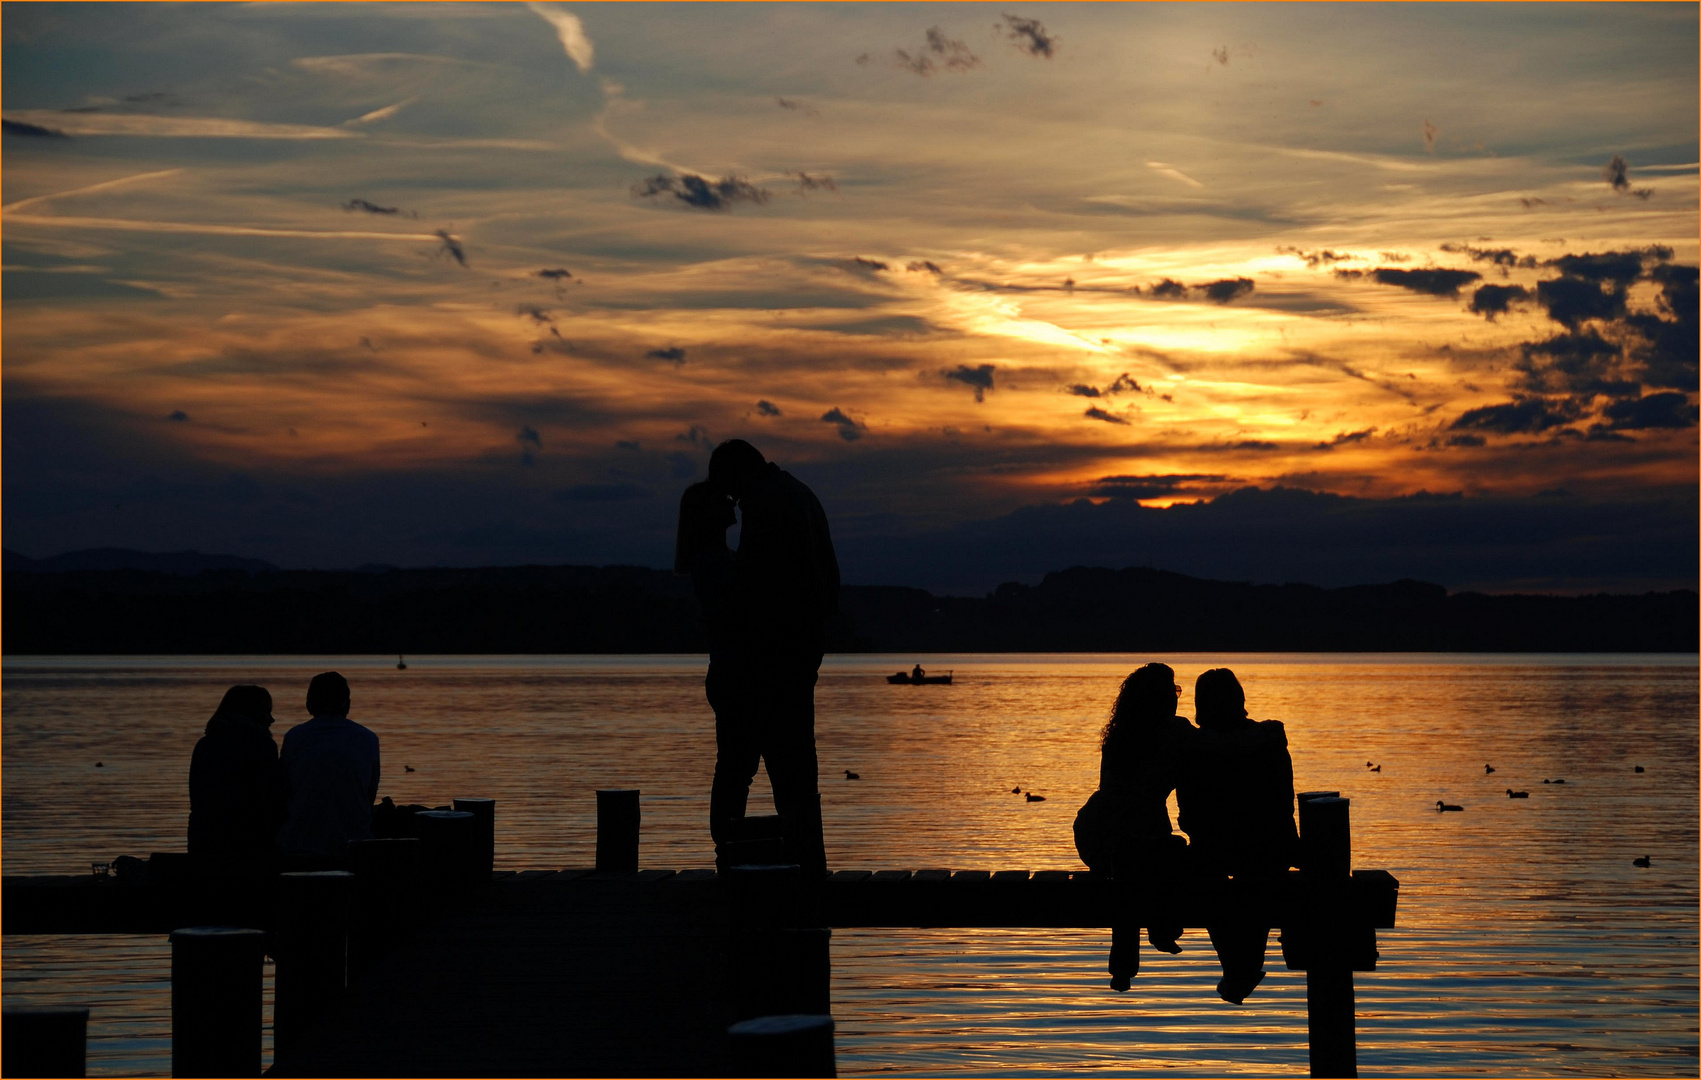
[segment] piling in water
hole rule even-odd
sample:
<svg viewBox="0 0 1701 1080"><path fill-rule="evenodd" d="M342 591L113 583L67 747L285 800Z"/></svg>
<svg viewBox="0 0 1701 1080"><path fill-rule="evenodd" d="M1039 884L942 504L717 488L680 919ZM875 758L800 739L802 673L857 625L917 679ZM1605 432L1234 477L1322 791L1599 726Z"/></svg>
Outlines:
<svg viewBox="0 0 1701 1080"><path fill-rule="evenodd" d="M265 933L257 929L222 927L191 927L171 932L171 1014L172 1076L179 1077L260 1076L262 1063L262 1004Z"/></svg>

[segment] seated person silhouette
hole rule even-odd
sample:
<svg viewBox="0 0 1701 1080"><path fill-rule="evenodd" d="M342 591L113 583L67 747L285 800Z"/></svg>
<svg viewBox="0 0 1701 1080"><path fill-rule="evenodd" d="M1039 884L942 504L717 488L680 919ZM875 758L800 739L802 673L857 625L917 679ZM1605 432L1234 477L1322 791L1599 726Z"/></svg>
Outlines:
<svg viewBox="0 0 1701 1080"><path fill-rule="evenodd" d="M925 674L923 667L918 663L912 668L911 677L912 682L919 682L924 678Z"/></svg>
<svg viewBox="0 0 1701 1080"><path fill-rule="evenodd" d="M1196 682L1195 697L1199 734L1178 791L1179 824L1192 840L1191 858L1195 872L1243 879L1284 873L1297 857L1292 768L1284 727L1279 721L1251 721L1247 716L1244 691L1231 670L1219 667L1202 673ZM1227 918L1207 927L1224 972L1217 991L1226 1000L1239 1005L1262 980L1269 927Z"/></svg>
<svg viewBox="0 0 1701 1080"><path fill-rule="evenodd" d="M194 858L231 866L248 866L263 871L274 854L275 834L283 818L278 747L270 731L272 700L267 690L255 685L230 686L194 748L189 775L190 811L188 827L188 852Z"/></svg>
<svg viewBox="0 0 1701 1080"><path fill-rule="evenodd" d="M280 760L282 769L286 818L276 837L279 851L286 857L333 858L345 856L348 841L372 839L373 804L380 778L379 740L373 732L348 718L351 701L347 680L337 672L324 672L312 678L305 701L311 719L290 729L284 737Z"/></svg>
<svg viewBox="0 0 1701 1080"><path fill-rule="evenodd" d="M1148 938L1154 947L1171 954L1181 950L1175 941L1182 931L1181 919L1173 913L1175 880L1181 872L1186 842L1172 831L1166 800L1180 779L1195 731L1186 719L1174 714L1180 690L1170 666L1151 662L1125 678L1101 738L1101 775L1099 788L1076 818L1075 835L1079 854L1095 874L1108 874L1115 883L1118 910L1132 913L1139 908L1148 912ZM1113 990L1126 991L1139 966L1138 926L1119 921L1113 925L1109 963Z"/></svg>

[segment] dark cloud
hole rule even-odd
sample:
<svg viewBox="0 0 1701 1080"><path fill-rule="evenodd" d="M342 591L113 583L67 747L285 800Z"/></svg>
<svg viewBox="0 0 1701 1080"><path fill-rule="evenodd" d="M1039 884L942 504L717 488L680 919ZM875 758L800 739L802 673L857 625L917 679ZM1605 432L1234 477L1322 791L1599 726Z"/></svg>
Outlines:
<svg viewBox="0 0 1701 1080"><path fill-rule="evenodd" d="M37 138L69 138L63 131L26 122L0 119L0 131L7 135L12 135Z"/></svg>
<svg viewBox="0 0 1701 1080"><path fill-rule="evenodd" d="M943 274L941 268L931 261L923 260L916 260L908 263L906 267L907 271L918 272L925 271L937 275Z"/></svg>
<svg viewBox="0 0 1701 1080"><path fill-rule="evenodd" d="M913 54L903 49L894 49L894 57L898 67L923 77L928 77L941 70L948 72L964 72L980 65L980 61L964 42L948 38L941 27L935 26L926 31L924 46ZM867 55L858 58L858 63L866 63Z"/></svg>
<svg viewBox="0 0 1701 1080"><path fill-rule="evenodd" d="M1122 373L1106 390L1107 395L1113 395L1127 391L1147 393L1151 392L1141 387L1139 383L1127 373Z"/></svg>
<svg viewBox="0 0 1701 1080"><path fill-rule="evenodd" d="M1239 277L1239 278L1218 280L1198 287L1209 301L1220 304L1225 304L1239 297L1251 294L1256 286L1251 278Z"/></svg>
<svg viewBox="0 0 1701 1080"><path fill-rule="evenodd" d="M1523 356L1516 366L1523 373L1518 388L1541 393L1580 394L1589 397L1599 394L1621 397L1640 393L1640 384L1637 380L1621 377L1621 346L1606 340L1592 329L1583 332L1564 334L1539 342L1525 343L1521 348Z"/></svg>
<svg viewBox="0 0 1701 1080"><path fill-rule="evenodd" d="M694 208L714 211L727 210L740 201L758 204L768 202L769 192L736 175L729 175L719 180L711 180L695 174L682 173L677 175L658 174L632 185L631 192L635 197L648 198L670 195L679 202Z"/></svg>
<svg viewBox="0 0 1701 1080"><path fill-rule="evenodd" d="M1087 408L1083 414L1085 417L1109 423L1124 425L1128 424L1127 420L1095 406Z"/></svg>
<svg viewBox="0 0 1701 1080"><path fill-rule="evenodd" d="M1614 190L1622 194L1629 194L1643 200L1650 198L1654 193L1652 188L1632 188L1629 176L1628 164L1622 156L1614 154L1603 170L1603 176Z"/></svg>
<svg viewBox="0 0 1701 1080"><path fill-rule="evenodd" d="M1433 153L1441 130L1429 120L1425 119L1422 126L1422 135L1426 151Z"/></svg>
<svg viewBox="0 0 1701 1080"><path fill-rule="evenodd" d="M1538 197L1520 197L1519 202L1526 210L1533 209L1534 207L1546 204L1546 200Z"/></svg>
<svg viewBox="0 0 1701 1080"><path fill-rule="evenodd" d="M521 463L530 467L536 463L535 453L541 450L541 435L529 425L522 425L517 432L515 438L522 448Z"/></svg>
<svg viewBox="0 0 1701 1080"><path fill-rule="evenodd" d="M775 102L780 108L792 111L797 111L809 116L820 116L819 110L807 103L783 97L776 97Z"/></svg>
<svg viewBox="0 0 1701 1080"><path fill-rule="evenodd" d="M1694 392L1699 389L1697 375L1698 360L1701 356L1701 342L1698 338L1697 266L1668 265L1656 267L1649 276L1660 288L1659 311L1632 314L1626 321L1642 341L1630 349L1634 358L1643 365L1642 377L1649 386Z"/></svg>
<svg viewBox="0 0 1701 1080"><path fill-rule="evenodd" d="M1583 322L1591 320L1615 320L1626 314L1626 293L1623 286L1609 283L1604 287L1594 281L1576 277L1564 277L1537 282L1536 299L1552 319L1575 331Z"/></svg>
<svg viewBox="0 0 1701 1080"><path fill-rule="evenodd" d="M1506 286L1487 284L1475 289L1468 310L1483 315L1492 322L1498 315L1507 313L1513 303L1527 301L1531 295L1523 286L1515 285Z"/></svg>
<svg viewBox="0 0 1701 1080"><path fill-rule="evenodd" d="M686 351L683 347L671 346L664 348L653 349L645 352L645 358L665 361L683 365L686 359Z"/></svg>
<svg viewBox="0 0 1701 1080"><path fill-rule="evenodd" d="M180 409L174 410L168 415L167 419L172 421L181 422L186 422L190 420L189 414Z"/></svg>
<svg viewBox="0 0 1701 1080"><path fill-rule="evenodd" d="M1231 449L1257 451L1273 451L1279 449L1278 444L1269 441L1257 440L1242 440L1229 445Z"/></svg>
<svg viewBox="0 0 1701 1080"><path fill-rule="evenodd" d="M1338 434L1330 440L1314 444L1314 449L1323 450L1330 450L1342 445L1348 445L1364 441L1374 434L1377 429L1373 427L1353 432Z"/></svg>
<svg viewBox="0 0 1701 1080"><path fill-rule="evenodd" d="M686 452L676 451L667 455L672 478L678 480L691 478L697 475L699 470L699 463L696 457Z"/></svg>
<svg viewBox="0 0 1701 1080"><path fill-rule="evenodd" d="M1670 248L1656 246L1649 249L1560 256L1544 264L1557 269L1565 276L1599 284L1627 285L1640 277L1648 264L1666 261L1673 255Z"/></svg>
<svg viewBox="0 0 1701 1080"><path fill-rule="evenodd" d="M1481 274L1473 271L1439 268L1409 269L1375 268L1370 274L1378 283L1396 286L1428 295L1441 296L1456 296L1461 287L1481 278Z"/></svg>
<svg viewBox="0 0 1701 1080"><path fill-rule="evenodd" d="M1101 390L1095 386L1084 384L1072 384L1066 388L1066 392L1072 395L1095 399L1101 397Z"/></svg>
<svg viewBox="0 0 1701 1080"><path fill-rule="evenodd" d="M557 282L574 277L566 268L548 268L536 271L534 276Z"/></svg>
<svg viewBox="0 0 1701 1080"><path fill-rule="evenodd" d="M1566 425L1577 419L1582 411L1576 402L1566 399L1552 401L1539 397L1521 397L1512 401L1468 410L1450 425L1451 429L1460 430L1471 429L1503 434L1538 433Z"/></svg>
<svg viewBox="0 0 1701 1080"><path fill-rule="evenodd" d="M641 446L639 440L617 440L614 446L618 449L635 452L641 452Z"/></svg>
<svg viewBox="0 0 1701 1080"><path fill-rule="evenodd" d="M889 270L889 265L883 261L859 256L855 256L839 265L854 272L863 273L881 272Z"/></svg>
<svg viewBox="0 0 1701 1080"><path fill-rule="evenodd" d="M828 174L814 175L799 170L789 171L785 175L796 177L799 195L812 191L821 190L837 192L838 188L835 178Z"/></svg>
<svg viewBox="0 0 1701 1080"><path fill-rule="evenodd" d="M866 424L856 420L848 415L840 408L834 407L820 417L821 421L837 425L839 437L847 442L859 440L866 429Z"/></svg>
<svg viewBox="0 0 1701 1080"><path fill-rule="evenodd" d="M1445 243L1440 246L1440 250L1450 253L1466 255L1474 261L1488 263L1504 268L1534 268L1539 264L1534 256L1520 256L1514 250L1503 248L1497 249L1477 248L1467 244Z"/></svg>
<svg viewBox="0 0 1701 1080"><path fill-rule="evenodd" d="M1057 39L1050 35L1038 20L1005 13L1002 26L995 24L995 29L1001 29L1018 49L1032 56L1048 58L1053 56L1058 43Z"/></svg>
<svg viewBox="0 0 1701 1080"><path fill-rule="evenodd" d="M437 254L449 256L464 269L468 266L464 250L459 240L446 230L439 229L434 231L440 242Z"/></svg>
<svg viewBox="0 0 1701 1080"><path fill-rule="evenodd" d="M1309 251L1290 246L1278 246L1275 251L1282 254L1291 254L1305 262L1309 267L1316 267L1323 264L1349 260L1357 257L1350 253L1340 252L1328 249Z"/></svg>
<svg viewBox="0 0 1701 1080"><path fill-rule="evenodd" d="M348 212L361 211L369 214L394 216L401 213L400 208L380 206L362 198L353 198L342 205L342 209Z"/></svg>
<svg viewBox="0 0 1701 1080"><path fill-rule="evenodd" d="M763 399L758 401L756 407L759 414L766 417L778 417L783 415L782 411L778 406L767 400Z"/></svg>
<svg viewBox="0 0 1701 1080"><path fill-rule="evenodd" d="M945 379L960 382L973 388L976 402L983 402L985 393L994 387L995 364L982 364L977 366L958 365L955 369L944 372Z"/></svg>
<svg viewBox="0 0 1701 1080"><path fill-rule="evenodd" d="M558 501L579 503L590 502L611 502L650 497L653 493L650 489L634 482L616 482L597 484L578 484L559 491L555 497Z"/></svg>
<svg viewBox="0 0 1701 1080"><path fill-rule="evenodd" d="M1150 288L1151 295L1158 298L1185 298L1187 291L1187 287L1181 283L1169 278L1165 278Z"/></svg>
<svg viewBox="0 0 1701 1080"><path fill-rule="evenodd" d="M1192 492L1192 485L1201 482L1216 484L1228 481L1229 477L1212 474L1166 474L1145 476L1123 475L1101 477L1090 485L1087 491L1088 496L1136 500L1154 499Z"/></svg>
<svg viewBox="0 0 1701 1080"><path fill-rule="evenodd" d="M706 449L712 449L713 442L707 429L701 425L691 424L685 432L676 434L675 441L686 443Z"/></svg>
<svg viewBox="0 0 1701 1080"><path fill-rule="evenodd" d="M1603 415L1612 430L1681 429L1696 426L1701 410L1689 402L1687 393L1668 391L1616 402L1608 406Z"/></svg>
<svg viewBox="0 0 1701 1080"><path fill-rule="evenodd" d="M1450 436L1446 441L1446 445L1453 447L1473 448L1485 446L1486 440L1481 436L1467 433Z"/></svg>

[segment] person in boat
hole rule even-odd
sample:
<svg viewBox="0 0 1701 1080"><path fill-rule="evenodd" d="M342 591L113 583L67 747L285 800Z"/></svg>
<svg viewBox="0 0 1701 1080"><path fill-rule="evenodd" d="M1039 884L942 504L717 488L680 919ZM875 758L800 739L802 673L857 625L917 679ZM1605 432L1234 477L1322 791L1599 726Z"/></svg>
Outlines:
<svg viewBox="0 0 1701 1080"><path fill-rule="evenodd" d="M1248 718L1244 690L1231 670L1221 667L1203 672L1196 681L1195 700L1199 732L1190 761L1178 790L1179 824L1191 839L1193 868L1203 874L1251 878L1284 873L1297 859L1298 838L1295 826L1292 765L1283 724L1275 720L1255 721ZM1217 991L1226 1000L1238 1004L1262 981L1269 927L1232 921L1207 926L1224 972Z"/></svg>
<svg viewBox="0 0 1701 1080"><path fill-rule="evenodd" d="M1180 952L1181 921L1173 912L1175 883L1182 871L1186 841L1172 830L1166 800L1181 778L1196 731L1186 719L1175 714L1180 690L1170 666L1151 662L1130 674L1122 683L1109 719L1102 732L1100 786L1075 819L1075 838L1081 858L1095 874L1106 874L1115 882L1118 909L1131 912L1140 907L1149 912L1148 938L1154 947L1169 953ZM1114 923L1109 963L1113 989L1125 991L1138 971L1139 927L1122 921Z"/></svg>
<svg viewBox="0 0 1701 1080"><path fill-rule="evenodd" d="M925 675L925 671L918 662L913 668L910 674L911 681L918 683L924 679Z"/></svg>
<svg viewBox="0 0 1701 1080"><path fill-rule="evenodd" d="M352 698L346 679L337 672L324 672L311 679L305 703L311 719L290 729L285 736L280 757L283 780L286 816L277 836L279 852L286 857L326 858L344 856L349 841L371 839L373 807L380 778L380 741L370 729L348 718Z"/></svg>
<svg viewBox="0 0 1701 1080"><path fill-rule="evenodd" d="M249 864L262 871L274 852L274 837L283 817L278 747L269 727L274 722L270 692L257 685L230 686L194 748L189 773L190 809L187 842L189 856L224 864Z"/></svg>
<svg viewBox="0 0 1701 1080"><path fill-rule="evenodd" d="M711 821L742 817L759 760L766 764L789 856L810 876L826 873L814 733L814 689L824 651L827 621L837 610L840 576L826 515L819 500L806 485L764 458L750 443L736 439L720 443L711 454L708 482L737 501L741 520L740 542L727 578L726 596L732 652L747 658L762 677L749 679L748 692L724 734L717 712L717 761L711 801Z"/></svg>
<svg viewBox="0 0 1701 1080"><path fill-rule="evenodd" d="M759 675L752 658L740 646L729 589L734 555L726 543L726 530L737 521L731 496L711 483L700 482L688 486L681 496L674 563L675 573L690 576L702 615L709 646L709 662L705 680L705 695L715 715L717 759L739 757L745 741L740 734L750 723L752 683ZM746 799L736 799L734 787L722 782L719 766L711 793L710 832L718 850L735 837L733 822L743 817Z"/></svg>

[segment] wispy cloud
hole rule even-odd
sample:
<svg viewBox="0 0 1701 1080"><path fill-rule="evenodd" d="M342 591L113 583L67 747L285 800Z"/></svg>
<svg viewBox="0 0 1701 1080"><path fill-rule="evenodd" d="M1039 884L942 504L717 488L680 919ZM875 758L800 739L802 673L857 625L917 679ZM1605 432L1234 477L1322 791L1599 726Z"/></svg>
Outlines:
<svg viewBox="0 0 1701 1080"><path fill-rule="evenodd" d="M590 73L594 63L594 46L585 32L580 18L560 5L543 3L528 3L528 8L540 17L554 29L565 53L581 73Z"/></svg>
<svg viewBox="0 0 1701 1080"><path fill-rule="evenodd" d="M1040 20L1004 13L1001 28L1017 49L1029 55L1048 59L1052 57L1058 45L1058 40L1049 34Z"/></svg>
<svg viewBox="0 0 1701 1080"><path fill-rule="evenodd" d="M1206 185L1166 163L1154 161L1147 161L1146 167L1161 175L1196 189L1201 189Z"/></svg>

